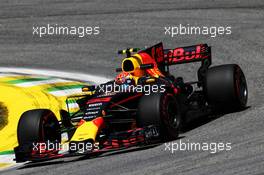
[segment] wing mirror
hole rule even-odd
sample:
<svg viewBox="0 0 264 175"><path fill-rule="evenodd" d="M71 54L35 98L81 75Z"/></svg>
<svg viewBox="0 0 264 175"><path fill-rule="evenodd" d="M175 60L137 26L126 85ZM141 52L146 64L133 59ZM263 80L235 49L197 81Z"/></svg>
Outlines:
<svg viewBox="0 0 264 175"><path fill-rule="evenodd" d="M91 85L89 86L83 86L82 88L82 92L86 92L93 91L97 88L96 87L95 85Z"/></svg>

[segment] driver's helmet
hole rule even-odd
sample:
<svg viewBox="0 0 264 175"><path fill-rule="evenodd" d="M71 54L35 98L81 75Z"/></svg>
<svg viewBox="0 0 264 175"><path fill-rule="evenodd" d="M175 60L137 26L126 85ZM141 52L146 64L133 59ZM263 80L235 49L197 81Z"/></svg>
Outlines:
<svg viewBox="0 0 264 175"><path fill-rule="evenodd" d="M130 73L126 72L122 72L116 76L115 81L116 84L121 85L125 84L128 85L134 85L134 81L133 77Z"/></svg>
<svg viewBox="0 0 264 175"><path fill-rule="evenodd" d="M121 88L123 92L124 90L127 91L128 89L128 92L131 88L131 87L135 85L135 82L132 75L130 73L126 72L121 72L120 75L119 73L115 79L115 83L118 85L119 89L118 87L119 91Z"/></svg>

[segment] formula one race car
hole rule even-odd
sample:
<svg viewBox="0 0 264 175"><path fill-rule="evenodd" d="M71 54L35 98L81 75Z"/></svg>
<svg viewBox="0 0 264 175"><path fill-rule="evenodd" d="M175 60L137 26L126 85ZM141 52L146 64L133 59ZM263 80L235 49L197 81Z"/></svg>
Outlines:
<svg viewBox="0 0 264 175"><path fill-rule="evenodd" d="M21 117L18 126L18 140L19 146L15 148L16 162L29 161L38 161L76 155L99 153L127 148L134 146L135 147L158 143L172 139L176 139L182 126L195 118L211 114L221 111L235 111L246 107L248 94L246 79L240 67L235 64L230 64L211 67L211 48L206 44L197 45L172 49L163 49L162 42L146 49L139 49L135 48L118 51L119 54L126 54L126 58L123 59L121 68L117 68L117 72L120 72L114 80L108 82L97 86L93 85L83 87L83 91L90 91L91 95L69 97L66 102L70 106L74 100L80 109L74 112L70 111L61 113L60 120L48 109L38 109L25 112ZM197 72L198 80L194 82L185 82L182 77L176 77L170 74L169 69L171 65L194 62L201 61L201 66Z"/></svg>

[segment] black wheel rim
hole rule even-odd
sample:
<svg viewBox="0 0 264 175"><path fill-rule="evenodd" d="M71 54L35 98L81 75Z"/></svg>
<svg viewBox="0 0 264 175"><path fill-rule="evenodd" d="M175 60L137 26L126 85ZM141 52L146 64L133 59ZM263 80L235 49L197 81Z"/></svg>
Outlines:
<svg viewBox="0 0 264 175"><path fill-rule="evenodd" d="M51 115L53 114L51 113L44 115L41 122L41 129L40 133L41 135L41 140L44 141L50 140L51 141L55 141L59 139L57 132L58 134L58 126L55 116Z"/></svg>
<svg viewBox="0 0 264 175"><path fill-rule="evenodd" d="M167 109L168 118L170 126L174 128L175 129L177 129L179 126L179 116L176 102L172 100L171 100L168 102Z"/></svg>

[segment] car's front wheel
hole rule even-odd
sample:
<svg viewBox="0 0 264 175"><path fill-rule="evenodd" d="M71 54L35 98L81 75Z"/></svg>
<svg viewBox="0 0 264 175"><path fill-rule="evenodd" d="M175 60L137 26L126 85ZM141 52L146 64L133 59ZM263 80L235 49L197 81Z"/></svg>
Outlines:
<svg viewBox="0 0 264 175"><path fill-rule="evenodd" d="M155 94L146 95L142 97L141 97L138 108L138 114L137 121L139 126L142 127L151 125L155 125L159 130L161 134L161 136L164 140L171 139L175 139L178 137L180 125L181 123L181 115L179 105L177 99L172 94L168 93L157 93Z"/></svg>
<svg viewBox="0 0 264 175"><path fill-rule="evenodd" d="M59 123L55 115L50 110L44 109L37 109L35 110L30 110L23 113L20 119L18 124L17 133L18 141L19 145L27 144L37 142L43 142L50 141L52 142L61 140L61 136L59 130L60 128Z"/></svg>

